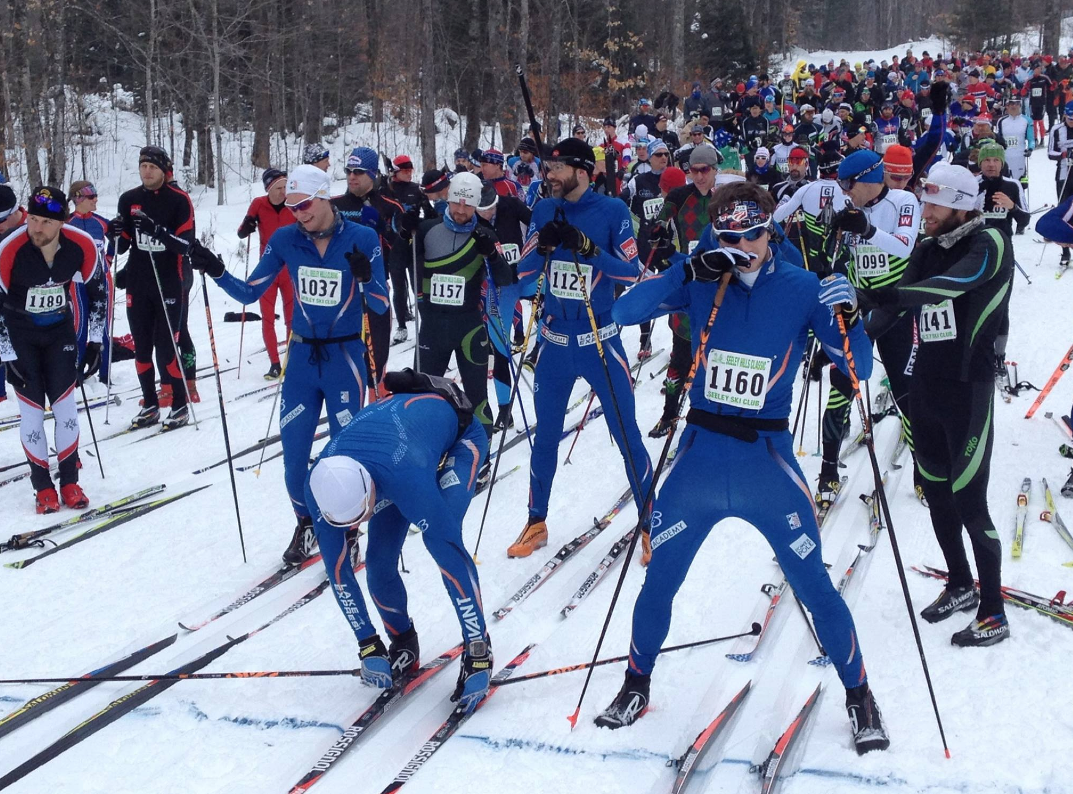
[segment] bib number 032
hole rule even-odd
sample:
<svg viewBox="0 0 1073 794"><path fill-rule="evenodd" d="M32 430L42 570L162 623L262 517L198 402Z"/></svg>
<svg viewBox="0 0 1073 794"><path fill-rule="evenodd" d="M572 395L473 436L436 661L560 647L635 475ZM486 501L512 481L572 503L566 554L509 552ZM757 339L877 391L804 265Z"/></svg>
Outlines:
<svg viewBox="0 0 1073 794"><path fill-rule="evenodd" d="M749 410L760 410L765 404L772 360L769 358L752 356L712 348L708 355L705 397L711 401Z"/></svg>

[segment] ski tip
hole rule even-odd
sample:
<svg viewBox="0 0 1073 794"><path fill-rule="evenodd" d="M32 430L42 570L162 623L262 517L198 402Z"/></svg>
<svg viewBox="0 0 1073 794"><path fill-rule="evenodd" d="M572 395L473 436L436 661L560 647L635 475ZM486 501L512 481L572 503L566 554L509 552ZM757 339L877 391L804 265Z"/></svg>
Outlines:
<svg viewBox="0 0 1073 794"><path fill-rule="evenodd" d="M759 635L762 630L762 625L758 622L754 622L753 621L750 634L755 635Z"/></svg>
<svg viewBox="0 0 1073 794"><path fill-rule="evenodd" d="M567 717L568 722L569 722L571 727L571 731L575 728L580 712L580 707L578 707L573 714Z"/></svg>
<svg viewBox="0 0 1073 794"><path fill-rule="evenodd" d="M187 632L192 632L196 629L186 626L183 622L178 622L178 626L183 630Z"/></svg>

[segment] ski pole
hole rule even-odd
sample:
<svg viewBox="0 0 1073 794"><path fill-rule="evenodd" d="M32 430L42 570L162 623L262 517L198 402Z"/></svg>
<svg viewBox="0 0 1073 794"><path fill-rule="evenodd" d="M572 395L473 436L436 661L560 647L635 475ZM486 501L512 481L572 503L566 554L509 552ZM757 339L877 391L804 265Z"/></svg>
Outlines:
<svg viewBox="0 0 1073 794"><path fill-rule="evenodd" d="M92 440L101 476L104 479L103 465L100 454L91 415L91 411L88 406L88 400L84 386L80 379L79 385L82 393L83 401L87 406L86 415L90 430Z"/></svg>
<svg viewBox="0 0 1073 794"><path fill-rule="evenodd" d="M803 365L803 375L802 379L806 385L804 387L807 393L809 372L811 368L812 358L815 352L816 340L813 339ZM792 431L792 437L796 437L802 411L802 407L804 402L804 395L802 395L802 400L799 402Z"/></svg>
<svg viewBox="0 0 1073 794"><path fill-rule="evenodd" d="M264 438L268 439L271 434L272 420L276 412L276 406L279 400L286 375L289 362L289 357L293 341L293 331L288 337L288 341L278 386L273 396L272 406L269 415L269 419ZM255 476L259 477L261 467L264 462L267 443L261 447L261 454L257 465L254 469Z"/></svg>
<svg viewBox="0 0 1073 794"><path fill-rule="evenodd" d="M414 309L413 313L415 328L415 339L414 370L420 372L421 370L420 357L420 302L419 271L417 259L416 242L412 237L410 243L412 255L412 274L414 298Z"/></svg>
<svg viewBox="0 0 1073 794"><path fill-rule="evenodd" d="M109 291L107 326L107 336L108 364L105 414L104 425L110 425L109 418L112 388L111 368L114 357L114 340L115 304L115 294L114 279L111 273L106 271L105 277L107 287Z"/></svg>
<svg viewBox="0 0 1073 794"><path fill-rule="evenodd" d="M247 562L235 476L223 393L214 334L214 328L212 319L205 274L203 270L201 275L204 304L211 352L221 414L221 420L227 460L242 554L244 563ZM239 365L241 368L241 353Z"/></svg>
<svg viewBox="0 0 1073 794"><path fill-rule="evenodd" d="M655 489L666 463L677 429L685 399L691 386L696 373L704 359L704 353L711 330L714 324L733 273L729 271L723 275L714 299L712 309L699 339L699 343L690 368L679 396L678 407L650 484L637 525L639 529L649 506L653 499ZM622 589L632 555L641 532L634 530L626 556L593 654L592 663L596 662L612 618L613 612ZM589 667L575 711L567 717L572 730L576 725L588 686L591 680L593 667Z"/></svg>
<svg viewBox="0 0 1073 794"><path fill-rule="evenodd" d="M1025 416L1026 419L1031 418L1038 409L1054 386L1061 377L1073 362L1073 346L1071 346L1056 369L1031 406Z"/></svg>
<svg viewBox="0 0 1073 794"><path fill-rule="evenodd" d="M804 446L805 428L807 424L808 406L809 398L811 390L808 378L809 374L806 370L806 376L804 393L802 402L803 406L802 411L805 418L805 422L802 426L802 430L796 455L800 458L805 456ZM808 361L810 368L812 361L811 354Z"/></svg>
<svg viewBox="0 0 1073 794"><path fill-rule="evenodd" d="M834 311L842 341L844 354L853 394L861 417L864 434L864 443L868 450L876 489L885 516L893 554L903 594L936 721L946 757L951 758L950 750L946 739L927 660L905 574L904 567L883 480L876 453L872 435L869 409L864 403L846 325L841 311Z"/></svg>
<svg viewBox="0 0 1073 794"><path fill-rule="evenodd" d="M595 392L593 392L590 398L586 409L575 433L574 438L567 455L564 461L564 465L570 465L572 452L576 444L581 432L584 428L595 398Z"/></svg>
<svg viewBox="0 0 1073 794"><path fill-rule="evenodd" d="M241 372L244 342L244 337L246 318L246 304L242 304L240 323L240 342L238 354L239 359L238 363L236 379L241 379ZM245 263L244 282L248 281L249 275L249 260L250 238L247 236L245 248Z"/></svg>

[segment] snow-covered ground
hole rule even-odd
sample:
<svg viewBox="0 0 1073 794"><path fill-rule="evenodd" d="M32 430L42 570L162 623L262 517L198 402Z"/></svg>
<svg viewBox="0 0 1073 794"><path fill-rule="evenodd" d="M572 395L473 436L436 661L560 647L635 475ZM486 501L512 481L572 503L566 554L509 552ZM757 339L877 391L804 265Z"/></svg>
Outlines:
<svg viewBox="0 0 1073 794"><path fill-rule="evenodd" d="M948 644L957 621L920 626L953 758L944 759L886 536L850 596L870 677L893 738L889 752L856 757L836 676L803 663L814 654L803 620L789 600L781 606L760 658L746 665L725 659L729 644L672 654L660 660L653 682L653 708L636 726L613 733L596 729L590 720L618 690L622 665L598 668L575 731L568 729L583 677L578 672L502 689L406 786L411 792L652 792L669 790L675 773L666 767L748 679L754 687L720 757L706 760L690 791L758 792L747 763L767 751L818 680L826 684L801 770L784 789L791 794L829 794L881 788L901 792L1067 792L1072 689L1067 673L1073 633L1042 616L1010 608L1013 639L991 649L962 650ZM236 476L249 562L242 564L226 467L195 476L191 472L224 456L223 438L213 380L201 380L200 426L139 443L135 434L103 442L104 481L87 454L81 482L96 505L153 484L167 483L169 494L211 482L213 487L24 570L0 568L0 677L77 675L177 630L176 621L200 619L275 567L293 526L279 458ZM352 677L184 681L11 786L11 791L185 794L286 792L376 695ZM523 470L497 484L479 556L485 607L494 610L557 549L610 507L627 482L602 418L582 432L570 466L560 466L549 513L550 548L527 560L507 560L505 550L526 519L528 454L524 443L506 454L503 464ZM1040 477L1047 477L1069 522L1073 506L1056 494L1069 468L1055 450L1062 438L1043 412L1026 422L1032 392L1007 404L996 400L996 439L990 491L993 516L1008 550L1018 486L1025 475L1034 481L1024 558L1004 558L1005 583L1047 596L1071 586L1073 552L1037 516L1043 505ZM681 589L668 643L676 644L745 630L765 600L759 587L779 578L769 549L752 527L730 520L713 532ZM606 582L565 622L557 611L635 516L628 507L611 527L491 632L499 667L529 643L539 643L521 674L589 660L614 586ZM1036 243L1031 232L1014 240L1018 258L1033 281L1016 280L1009 351L1020 377L1042 387L1072 341L1067 318L1073 276L1054 281L1058 249ZM456 671L453 664L399 708L315 787L321 793L381 791L447 715ZM354 668L358 644L329 594L233 649L206 669L218 671ZM132 672L162 673L272 618L323 579L315 566L231 615L179 640ZM406 581L426 660L457 642L458 629L437 571L420 541L406 544ZM10 770L133 687L105 683L0 740L0 775ZM256 325L250 324L240 370L222 375L231 443L238 450L265 435L271 402L237 396L260 385L268 364ZM865 455L849 460L849 491L824 532L824 556L836 581L868 531L867 516L855 496L873 488ZM926 511L915 501L908 466L888 481L895 526L906 564L943 564ZM244 264L234 232L260 182L244 171L229 188L227 206L215 207L215 193L196 195L198 229L211 229L233 272ZM92 157L104 215L114 209L120 188L136 184L136 119ZM56 518L33 515L31 490L25 480L0 489L3 536L51 524ZM137 383L131 362L115 368L122 406L92 415L99 437L124 426L137 411ZM209 292L222 367L239 364L239 327L221 320L238 307L211 283ZM627 653L631 608L645 572L633 563L602 655ZM646 432L662 410L659 380L648 377L666 360L666 351L643 370L637 392L637 421ZM1030 161L1033 207L1055 201L1052 165L1039 152ZM210 359L199 284L192 297L190 326L204 365ZM52 688L0 685L0 714ZM908 573L915 610L935 598L939 584ZM1042 409L1064 414L1073 396L1073 379L1064 379ZM21 460L17 432L0 432L0 466ZM812 407L802 465L811 479L818 472ZM877 426L881 461L895 444L896 422ZM464 527L470 548L475 542L484 497L477 498ZM670 348L670 331L659 322L654 347ZM636 352L636 329L625 330L627 351ZM0 419L16 412L11 400L0 406ZM82 450L91 449L87 425L82 425ZM654 458L663 443L645 438ZM36 552L3 554L5 563ZM392 369L410 362L396 351Z"/></svg>

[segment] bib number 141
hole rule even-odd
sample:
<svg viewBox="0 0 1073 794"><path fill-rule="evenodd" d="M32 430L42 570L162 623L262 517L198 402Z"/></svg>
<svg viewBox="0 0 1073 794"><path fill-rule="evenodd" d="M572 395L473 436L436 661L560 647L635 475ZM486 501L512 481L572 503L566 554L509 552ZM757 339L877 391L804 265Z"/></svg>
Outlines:
<svg viewBox="0 0 1073 794"><path fill-rule="evenodd" d="M920 338L922 342L933 342L953 339L957 338L957 331L956 320L952 301L948 299L940 303L922 306L920 314Z"/></svg>

